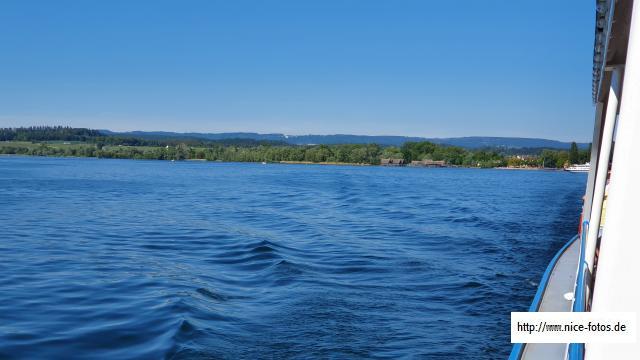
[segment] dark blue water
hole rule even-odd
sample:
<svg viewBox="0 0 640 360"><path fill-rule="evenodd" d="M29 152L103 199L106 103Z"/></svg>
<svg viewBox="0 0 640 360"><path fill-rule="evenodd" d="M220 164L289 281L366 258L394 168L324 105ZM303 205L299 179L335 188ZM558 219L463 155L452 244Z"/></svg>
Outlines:
<svg viewBox="0 0 640 360"><path fill-rule="evenodd" d="M0 157L0 358L88 358L97 359L164 358L186 359L201 358L381 358L486 359L505 358L509 351L509 312L527 309L543 271L555 251L575 233L586 176L562 172L240 164L118 160Z"/></svg>

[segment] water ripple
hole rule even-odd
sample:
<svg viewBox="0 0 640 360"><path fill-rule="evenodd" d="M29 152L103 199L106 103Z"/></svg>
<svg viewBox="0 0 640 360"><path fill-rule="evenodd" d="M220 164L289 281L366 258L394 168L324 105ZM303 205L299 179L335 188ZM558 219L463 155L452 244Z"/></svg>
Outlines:
<svg viewBox="0 0 640 360"><path fill-rule="evenodd" d="M0 293L0 358L89 358L93 359L162 358L182 359L205 358L377 358L482 359L505 358L509 350L509 312L526 310L549 258L574 232L585 178L578 174L460 169L390 169L371 167L332 167L113 160L1 157L0 166L0 225L3 230L0 245Z"/></svg>

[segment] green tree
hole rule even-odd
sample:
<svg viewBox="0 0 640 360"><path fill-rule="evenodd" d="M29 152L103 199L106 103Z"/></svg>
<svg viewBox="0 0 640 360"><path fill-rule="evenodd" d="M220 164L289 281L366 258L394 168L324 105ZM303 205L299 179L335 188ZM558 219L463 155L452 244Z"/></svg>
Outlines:
<svg viewBox="0 0 640 360"><path fill-rule="evenodd" d="M403 153L399 148L392 146L391 146L384 148L384 149L381 156L383 158L403 158Z"/></svg>
<svg viewBox="0 0 640 360"><path fill-rule="evenodd" d="M572 141L569 153L568 160L570 164L575 164L579 163L580 159L580 156L578 148L576 143Z"/></svg>

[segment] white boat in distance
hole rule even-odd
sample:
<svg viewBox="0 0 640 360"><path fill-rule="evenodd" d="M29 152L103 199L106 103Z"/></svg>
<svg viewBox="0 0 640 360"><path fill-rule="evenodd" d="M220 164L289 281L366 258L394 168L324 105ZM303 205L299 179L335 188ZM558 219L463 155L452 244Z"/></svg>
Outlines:
<svg viewBox="0 0 640 360"><path fill-rule="evenodd" d="M590 168L590 163L587 163L583 164L575 164L565 168L565 171L574 172L589 172Z"/></svg>

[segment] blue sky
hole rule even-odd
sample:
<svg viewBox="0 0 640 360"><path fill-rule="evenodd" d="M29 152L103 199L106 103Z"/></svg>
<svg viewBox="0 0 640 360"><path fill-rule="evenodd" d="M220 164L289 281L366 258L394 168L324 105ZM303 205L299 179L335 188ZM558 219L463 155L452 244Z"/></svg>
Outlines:
<svg viewBox="0 0 640 360"><path fill-rule="evenodd" d="M64 1L1 0L0 4L0 126L61 125L118 130L153 130L214 132L233 131L274 132L290 134L331 134L338 133L440 137L475 135L537 137L565 140L590 141L593 119L591 96L591 63L593 40L594 2L582 0L550 1L305 0L161 1Z"/></svg>

